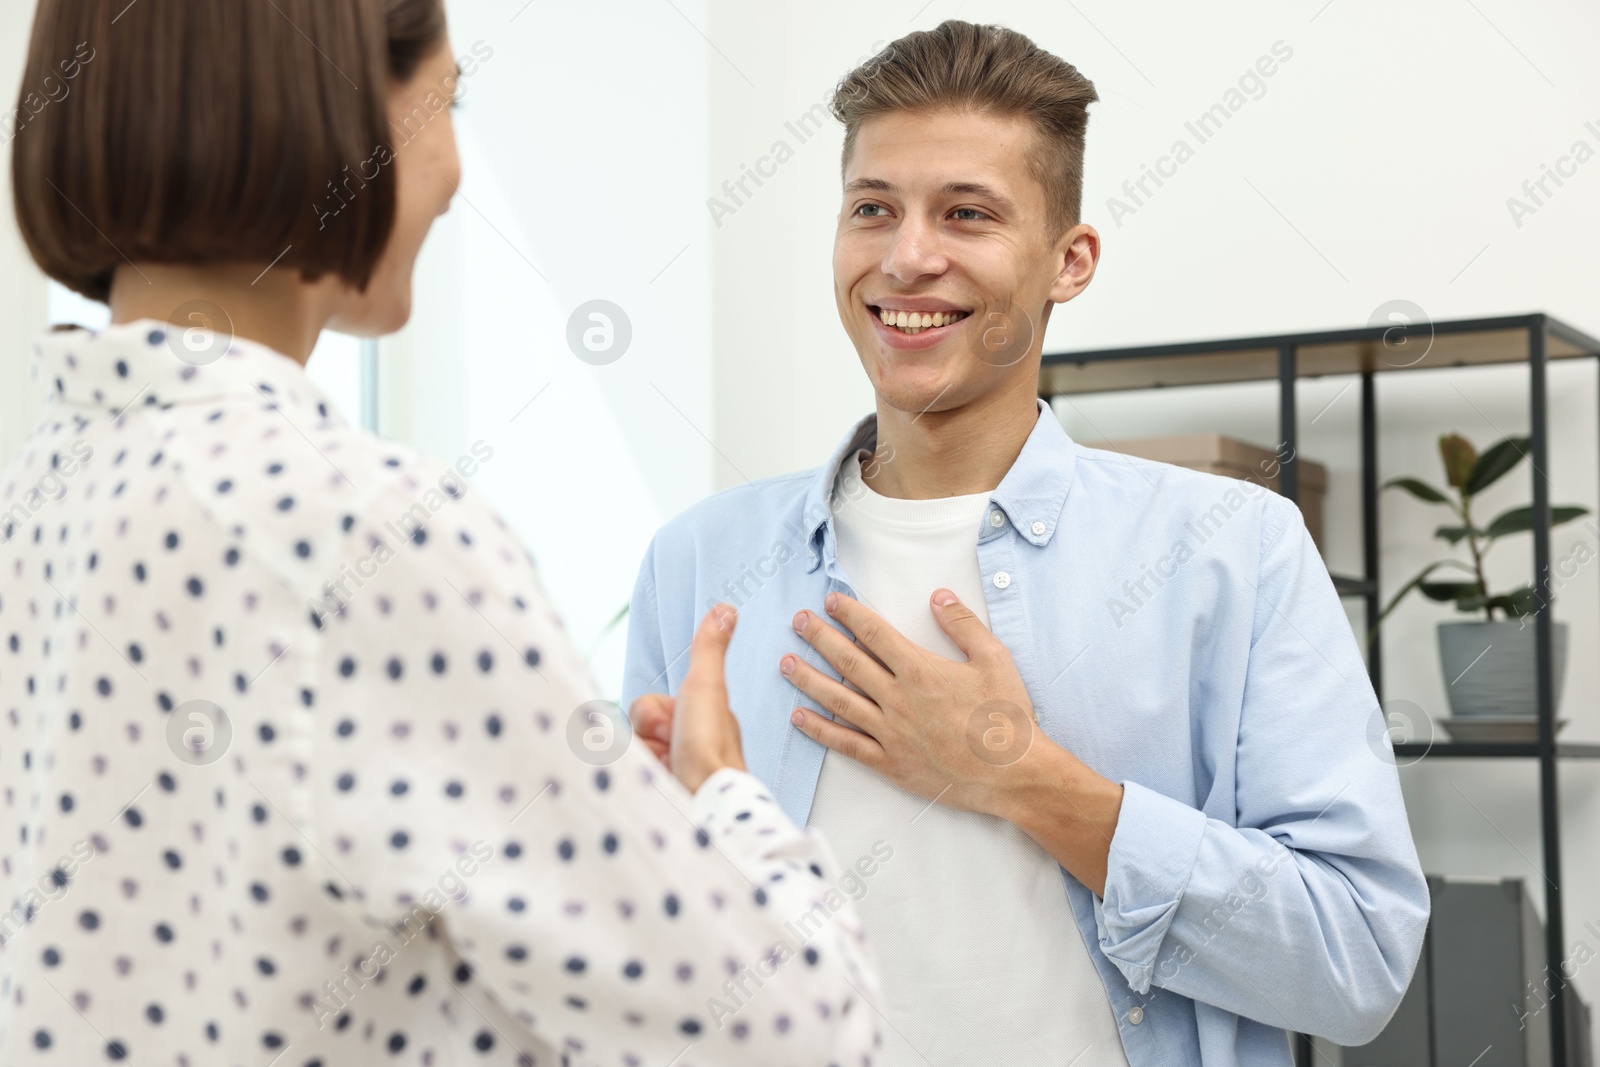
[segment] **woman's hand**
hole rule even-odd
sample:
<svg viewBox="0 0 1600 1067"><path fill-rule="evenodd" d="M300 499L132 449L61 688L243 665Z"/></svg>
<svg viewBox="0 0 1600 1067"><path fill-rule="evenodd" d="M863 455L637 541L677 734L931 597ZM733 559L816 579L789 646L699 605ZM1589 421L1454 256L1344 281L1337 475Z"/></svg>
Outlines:
<svg viewBox="0 0 1600 1067"><path fill-rule="evenodd" d="M636 735L665 767L671 770L671 753L670 744L676 701L672 696L660 693L649 693L637 698L629 709L629 718Z"/></svg>
<svg viewBox="0 0 1600 1067"><path fill-rule="evenodd" d="M733 607L719 603L703 619L691 644L689 670L676 698L663 694L648 694L636 699L629 711L634 730L656 756L693 793L717 770L728 768L745 770L739 724L729 707L725 676L726 653L738 618Z"/></svg>

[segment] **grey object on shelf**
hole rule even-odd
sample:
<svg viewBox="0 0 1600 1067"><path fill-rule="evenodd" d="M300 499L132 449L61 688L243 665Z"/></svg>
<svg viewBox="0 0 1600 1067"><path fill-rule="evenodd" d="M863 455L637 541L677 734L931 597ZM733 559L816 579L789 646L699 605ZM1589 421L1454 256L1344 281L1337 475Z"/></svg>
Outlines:
<svg viewBox="0 0 1600 1067"><path fill-rule="evenodd" d="M1536 742L1538 738L1538 719L1536 715L1500 716L1485 716L1462 716L1437 720L1437 724L1447 731L1451 738L1456 741L1489 743L1500 742ZM1567 720L1559 719L1554 724L1554 732L1558 735L1567 724Z"/></svg>
<svg viewBox="0 0 1600 1067"><path fill-rule="evenodd" d="M1537 716L1536 651L1534 627L1519 620L1443 622L1438 625L1438 644L1450 708L1455 716ZM1553 710L1558 710L1566 660L1568 625L1559 621L1552 623Z"/></svg>
<svg viewBox="0 0 1600 1067"><path fill-rule="evenodd" d="M1433 884L1431 999L1434 1010L1435 1063L1478 1063L1478 1067L1547 1067L1551 1060L1549 1033L1544 1018L1545 1003L1533 991L1543 987L1542 927L1521 879L1482 881L1440 879Z"/></svg>
<svg viewBox="0 0 1600 1067"><path fill-rule="evenodd" d="M1594 1052L1590 1036L1592 1032L1592 1019L1590 1007L1577 996L1574 986L1568 983L1564 1000L1566 1011L1567 1046L1570 1051L1572 1067L1594 1067Z"/></svg>

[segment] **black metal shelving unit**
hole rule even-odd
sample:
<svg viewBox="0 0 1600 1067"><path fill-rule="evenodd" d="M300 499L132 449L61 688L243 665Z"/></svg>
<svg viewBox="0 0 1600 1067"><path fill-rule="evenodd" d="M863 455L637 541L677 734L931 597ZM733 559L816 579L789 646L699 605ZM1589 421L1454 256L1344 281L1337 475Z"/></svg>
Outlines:
<svg viewBox="0 0 1600 1067"><path fill-rule="evenodd" d="M1548 481L1538 473L1549 469L1548 365L1555 360L1600 356L1600 341L1542 312L1404 326L1377 326L1254 337L1046 354L1042 361L1039 393L1047 402L1056 396L1212 384L1274 381L1278 382L1280 439L1289 456L1281 463L1280 490L1291 499L1298 499L1296 382L1302 378L1341 375L1360 376L1363 572L1359 577L1333 575L1339 595L1362 601L1369 621L1380 611L1376 380L1380 375L1502 364L1525 364L1528 372L1535 588L1541 603L1550 604L1550 506ZM1565 955L1558 774L1562 759L1600 759L1600 743L1558 743L1555 738L1551 611L1544 609L1536 617L1537 741L1498 743L1396 743L1396 757L1533 759L1538 766L1544 882L1547 973L1564 986L1559 963ZM1548 1003L1553 1067L1569 1067L1564 997L1556 995ZM1367 667L1379 700L1384 699L1381 642L1372 642ZM1296 1059L1310 1063L1310 1040L1300 1036Z"/></svg>

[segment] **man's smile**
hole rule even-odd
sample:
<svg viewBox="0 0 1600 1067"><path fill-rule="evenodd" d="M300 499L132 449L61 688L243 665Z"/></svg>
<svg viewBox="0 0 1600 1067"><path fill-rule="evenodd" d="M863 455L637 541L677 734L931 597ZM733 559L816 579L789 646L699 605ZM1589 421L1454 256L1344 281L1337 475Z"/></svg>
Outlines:
<svg viewBox="0 0 1600 1067"><path fill-rule="evenodd" d="M940 302L931 302L923 300L896 300L889 298L882 304L867 304L868 308L885 327L909 336L918 334L926 330L944 329L961 321L970 315L970 311Z"/></svg>

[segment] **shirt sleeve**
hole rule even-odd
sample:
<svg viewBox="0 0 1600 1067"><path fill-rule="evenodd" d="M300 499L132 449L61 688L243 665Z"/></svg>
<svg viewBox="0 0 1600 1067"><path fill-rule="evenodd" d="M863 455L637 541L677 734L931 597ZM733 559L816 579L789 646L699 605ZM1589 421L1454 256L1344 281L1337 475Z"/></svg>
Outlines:
<svg viewBox="0 0 1600 1067"><path fill-rule="evenodd" d="M1137 993L1154 985L1272 1026L1315 1034L1345 1045L1365 1044L1377 1035L1399 1004L1418 960L1429 912L1429 893L1415 853L1384 720L1344 612L1296 506L1270 496L1277 515L1264 522L1253 631L1239 729L1236 774L1237 821L1232 825L1130 780L1111 845L1105 894L1095 908L1100 947Z"/></svg>
<svg viewBox="0 0 1600 1067"><path fill-rule="evenodd" d="M854 907L833 886L840 873L824 841L787 820L764 787L747 773L724 769L692 796L633 737L614 706L603 703L515 538L475 497L455 501L404 539L382 516L406 515L410 501L399 487L364 508L345 546L353 557L373 557L386 544L385 558L351 570L376 575L320 626L318 702L334 711L316 732L311 763L319 833L339 844L339 865L377 923L432 925L461 961L455 977L464 997L485 997L524 1026L532 1047L556 1048L580 1064L864 1064L877 1042L874 966Z"/></svg>

